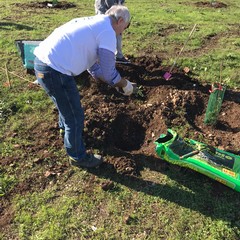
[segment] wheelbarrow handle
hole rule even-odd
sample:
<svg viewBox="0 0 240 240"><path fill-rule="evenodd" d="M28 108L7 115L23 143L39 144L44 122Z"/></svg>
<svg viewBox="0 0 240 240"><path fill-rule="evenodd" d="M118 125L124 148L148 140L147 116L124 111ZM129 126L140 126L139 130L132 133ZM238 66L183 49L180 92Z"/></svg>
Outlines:
<svg viewBox="0 0 240 240"><path fill-rule="evenodd" d="M195 150L193 151L188 153L184 155L180 156L180 159L182 159L195 155L199 153L199 150Z"/></svg>

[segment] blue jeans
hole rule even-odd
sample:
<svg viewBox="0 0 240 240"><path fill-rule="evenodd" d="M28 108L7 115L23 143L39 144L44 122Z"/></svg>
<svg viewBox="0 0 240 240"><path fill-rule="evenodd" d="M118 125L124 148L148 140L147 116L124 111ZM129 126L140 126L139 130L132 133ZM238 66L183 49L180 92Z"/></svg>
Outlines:
<svg viewBox="0 0 240 240"><path fill-rule="evenodd" d="M34 68L35 72L38 82L50 97L56 106L58 110L59 114L59 127L65 131L64 138L64 145L66 149L67 154L74 159L78 161L86 157L86 151L83 140L82 135L84 124L84 113L83 109L81 105L79 91L78 91L74 77L63 74L53 69L42 62L37 58L36 58L34 62Z"/></svg>

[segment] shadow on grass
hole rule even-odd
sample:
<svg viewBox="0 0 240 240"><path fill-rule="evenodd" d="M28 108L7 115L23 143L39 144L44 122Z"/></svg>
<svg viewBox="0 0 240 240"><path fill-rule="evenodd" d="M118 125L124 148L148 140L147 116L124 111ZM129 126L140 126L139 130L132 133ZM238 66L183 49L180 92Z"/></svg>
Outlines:
<svg viewBox="0 0 240 240"><path fill-rule="evenodd" d="M12 26L13 27L17 30L33 30L34 28L29 26L15 23L11 22L0 22L0 29L11 30L12 30Z"/></svg>
<svg viewBox="0 0 240 240"><path fill-rule="evenodd" d="M121 155L134 159L136 162L138 167L139 173L146 168L152 171L155 171L167 176L175 182L174 185L163 184L153 181L146 180L140 176L134 176L122 175L116 172L114 166L108 163L104 163L100 168L88 171L99 177L104 178L123 185L136 191L145 193L146 194L164 199L186 208L199 212L214 219L220 219L229 223L231 227L239 227L239 215L240 211L239 208L240 200L239 193L195 171L170 164L158 158L151 156L147 156L140 154L133 155L125 152ZM117 157L120 153L119 151L116 155Z"/></svg>

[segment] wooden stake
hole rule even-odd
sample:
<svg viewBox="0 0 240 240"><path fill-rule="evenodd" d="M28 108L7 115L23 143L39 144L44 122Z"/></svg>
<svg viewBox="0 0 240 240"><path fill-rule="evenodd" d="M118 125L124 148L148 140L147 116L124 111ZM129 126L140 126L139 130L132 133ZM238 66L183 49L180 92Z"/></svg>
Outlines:
<svg viewBox="0 0 240 240"><path fill-rule="evenodd" d="M221 60L220 67L220 84L222 84L222 68L223 64Z"/></svg>
<svg viewBox="0 0 240 240"><path fill-rule="evenodd" d="M5 72L6 74L8 87L11 88L11 84L8 72L7 63L5 63Z"/></svg>
<svg viewBox="0 0 240 240"><path fill-rule="evenodd" d="M16 74L16 73L9 71L7 72L13 75L26 81L31 83L33 82L21 76ZM1 67L0 68L1 69L5 71L7 70Z"/></svg>

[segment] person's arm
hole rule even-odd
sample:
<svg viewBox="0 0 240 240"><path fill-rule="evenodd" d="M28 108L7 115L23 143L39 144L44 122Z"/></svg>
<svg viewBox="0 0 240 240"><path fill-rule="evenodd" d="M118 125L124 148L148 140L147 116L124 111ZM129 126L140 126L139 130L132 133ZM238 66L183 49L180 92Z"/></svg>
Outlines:
<svg viewBox="0 0 240 240"><path fill-rule="evenodd" d="M107 83L112 86L113 86L121 80L121 77L119 73L115 67L115 54L112 52L106 49L100 48L98 51L98 56L99 60L97 64L96 62L88 71L92 76L93 78L98 79Z"/></svg>
<svg viewBox="0 0 240 240"><path fill-rule="evenodd" d="M116 87L117 90L125 95L130 95L136 87L135 84L134 84L130 82L126 79L121 77L115 66L115 54L112 52L108 50L100 48L98 52L99 58L99 62L94 64L88 71L92 76L94 79L103 81L114 87Z"/></svg>

